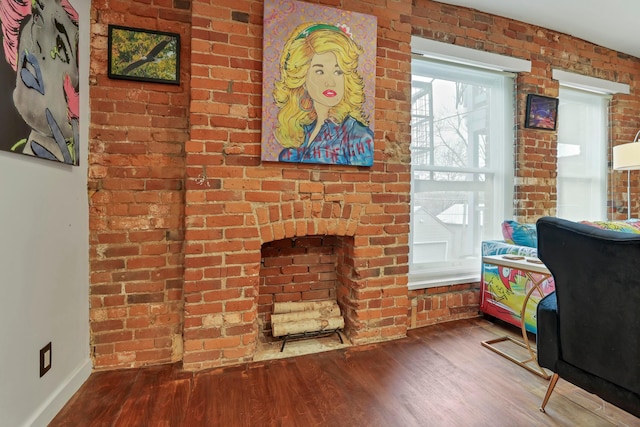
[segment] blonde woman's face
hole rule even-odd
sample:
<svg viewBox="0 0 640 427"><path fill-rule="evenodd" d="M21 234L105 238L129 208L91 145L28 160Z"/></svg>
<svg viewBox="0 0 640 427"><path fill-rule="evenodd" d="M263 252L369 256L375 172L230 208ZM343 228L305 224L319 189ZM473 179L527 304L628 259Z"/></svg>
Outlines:
<svg viewBox="0 0 640 427"><path fill-rule="evenodd" d="M322 54L315 54L312 59L307 73L305 86L309 95L314 102L314 105L319 104L328 107L335 107L342 99L345 91L344 74L339 67L335 54L331 52L327 52Z"/></svg>

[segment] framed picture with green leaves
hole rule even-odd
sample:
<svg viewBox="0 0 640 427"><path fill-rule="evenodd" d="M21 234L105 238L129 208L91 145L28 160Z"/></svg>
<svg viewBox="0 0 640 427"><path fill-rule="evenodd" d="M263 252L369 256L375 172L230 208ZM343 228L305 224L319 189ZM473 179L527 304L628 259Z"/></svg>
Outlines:
<svg viewBox="0 0 640 427"><path fill-rule="evenodd" d="M109 25L108 30L108 78L175 84L179 84L180 62L180 34Z"/></svg>

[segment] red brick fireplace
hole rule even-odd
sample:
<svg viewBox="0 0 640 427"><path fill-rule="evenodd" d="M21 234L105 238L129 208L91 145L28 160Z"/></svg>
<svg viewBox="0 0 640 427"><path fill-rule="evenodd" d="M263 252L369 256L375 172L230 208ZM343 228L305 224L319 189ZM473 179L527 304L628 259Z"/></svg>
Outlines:
<svg viewBox="0 0 640 427"><path fill-rule="evenodd" d="M385 204L367 203L349 204L348 199L363 196L341 192L338 200L332 202L304 200L274 204L232 202L188 203L188 210L206 210L205 214L196 216L192 222L200 225L187 230L184 301L184 347L183 364L186 369L197 369L249 361L254 357L261 324L268 319L273 300L315 300L336 297L345 317L345 334L353 344L381 341L406 335L408 306L406 226L380 223L380 218L393 219L396 215L372 215ZM204 190L202 200L224 190L201 189L188 189L187 194L195 196ZM273 170L284 175L289 171L311 174L301 167L293 169L273 164ZM369 170L347 172L369 176ZM370 194L366 198L374 200L382 195ZM207 224L216 223L225 224L212 229ZM292 192L281 192L277 197L287 197ZM356 184L325 184L320 185L352 186ZM338 179L341 174L329 173ZM292 187L303 185L294 181Z"/></svg>
<svg viewBox="0 0 640 427"><path fill-rule="evenodd" d="M263 244L261 251L261 262L258 304L258 314L259 336L268 342L268 338L272 336L271 329L271 319L274 303L287 302L327 301L336 301L338 289L341 285L336 272L342 269L338 262L342 262L342 238L328 235L323 235L283 239Z"/></svg>
<svg viewBox="0 0 640 427"><path fill-rule="evenodd" d="M345 335L354 345L406 336L408 309L408 250L410 173L409 134L410 110L410 32L385 35L399 21L399 11L392 20L379 19L378 57L389 59L379 64L376 95L374 167L358 167L260 162L261 125L262 43L261 8L234 11L230 21L219 16L228 6L193 0L191 30L191 67L190 139L186 144L186 179L183 347L183 364L186 369L198 369L250 361L254 356L261 325L268 319L272 299L322 299L329 296L337 298L345 319ZM280 265L274 272L270 263L278 261L271 254L283 245L294 251L306 245L307 253L300 259L288 255L289 265ZM412 9L409 2L402 7L408 15ZM359 12L370 13L363 3Z"/></svg>

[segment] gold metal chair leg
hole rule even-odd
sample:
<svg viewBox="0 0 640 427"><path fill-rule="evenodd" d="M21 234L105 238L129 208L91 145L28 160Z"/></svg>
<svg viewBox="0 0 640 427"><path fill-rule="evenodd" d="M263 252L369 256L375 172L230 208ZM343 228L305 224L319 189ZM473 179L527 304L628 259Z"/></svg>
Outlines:
<svg viewBox="0 0 640 427"><path fill-rule="evenodd" d="M559 375L556 373L554 373L550 381L549 385L542 403L540 407L540 411L544 413L545 411L545 407L554 389L559 378Z"/></svg>

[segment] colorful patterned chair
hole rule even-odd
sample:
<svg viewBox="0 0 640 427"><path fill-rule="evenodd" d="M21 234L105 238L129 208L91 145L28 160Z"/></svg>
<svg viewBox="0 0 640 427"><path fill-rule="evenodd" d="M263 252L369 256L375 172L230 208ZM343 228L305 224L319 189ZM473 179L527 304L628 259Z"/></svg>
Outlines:
<svg viewBox="0 0 640 427"><path fill-rule="evenodd" d="M480 308L483 313L519 327L522 325L521 310L524 298L533 285L525 273L519 270L482 263L481 303ZM537 242L535 224L521 224L511 220L502 222L503 240L482 241L482 256L510 254L533 258L537 257ZM554 290L553 278L549 278L542 283L543 296L534 290L527 305L527 309L525 313L525 327L529 332L536 333L536 327L535 314L537 305L541 298Z"/></svg>
<svg viewBox="0 0 640 427"><path fill-rule="evenodd" d="M524 272L516 269L505 268L483 263L482 268L481 302L480 309L483 313L521 328L522 321L520 314L523 300L527 292L533 285ZM503 240L482 241L482 256L508 254L529 257L537 257L537 234L535 224L522 224L508 219L502 223ZM634 219L625 221L582 221L582 223L598 228L636 234L640 233L640 220ZM536 333L536 308L542 297L538 292L534 291L527 305L525 316L525 327L529 332ZM554 279L550 278L542 284L543 295L547 295L555 290Z"/></svg>

